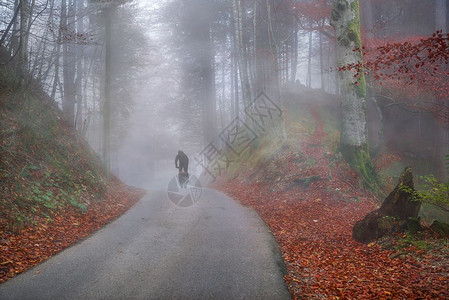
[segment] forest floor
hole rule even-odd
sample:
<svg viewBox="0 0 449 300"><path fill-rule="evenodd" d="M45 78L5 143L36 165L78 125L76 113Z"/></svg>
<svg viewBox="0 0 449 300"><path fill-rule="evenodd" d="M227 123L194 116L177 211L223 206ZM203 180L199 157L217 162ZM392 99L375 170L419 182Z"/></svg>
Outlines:
<svg viewBox="0 0 449 300"><path fill-rule="evenodd" d="M10 74L15 70L0 69L0 231L0 283L5 281L34 266L97 230L126 211L144 195L144 191L127 186L114 177L108 179L102 167L101 161L74 127L64 122L61 114L54 102L43 92L39 85L32 84L26 89L18 90Z"/></svg>
<svg viewBox="0 0 449 300"><path fill-rule="evenodd" d="M324 123L316 109L311 109L311 114L315 122L314 130L301 139L302 155L288 147L281 149L276 158L276 163L270 162L256 172L256 176L247 171L239 176L224 176L212 185L244 204L254 208L270 228L280 246L288 271L285 278L294 299L420 299L449 298L449 243L447 239L440 238L428 229L414 236L404 233L386 237L370 244L362 244L352 239L352 228L355 222L378 207L378 196L360 188L357 177L341 159L336 159L324 145L327 135ZM377 160L377 167L385 167L399 159L394 155L385 155ZM303 178L317 180L306 181Z"/></svg>
<svg viewBox="0 0 449 300"><path fill-rule="evenodd" d="M5 219L0 219L0 283L12 278L46 260L64 249L81 240L102 227L112 221L125 212L139 200L143 197L145 191L125 185L116 178L112 178L108 185L108 190L105 195L103 200L92 203L87 211L82 211L72 206L68 206L63 210L59 210L55 211L51 218L40 217L36 220L35 225L28 226L14 233L6 229Z"/></svg>

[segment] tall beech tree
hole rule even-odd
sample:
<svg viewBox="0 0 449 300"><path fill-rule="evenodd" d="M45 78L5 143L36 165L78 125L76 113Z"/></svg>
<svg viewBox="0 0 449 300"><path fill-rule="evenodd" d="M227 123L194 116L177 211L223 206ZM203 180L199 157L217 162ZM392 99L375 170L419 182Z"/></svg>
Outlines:
<svg viewBox="0 0 449 300"><path fill-rule="evenodd" d="M362 174L367 184L372 187L375 185L374 171L369 154L367 134L366 113L366 106L365 102L366 94L366 86L363 72L357 82L351 72L340 72L341 107L342 113L342 120L340 140L340 150L343 156L351 165L354 169ZM335 0L333 6L331 24L335 28L337 43L337 66L341 66L362 61L359 13L359 0Z"/></svg>

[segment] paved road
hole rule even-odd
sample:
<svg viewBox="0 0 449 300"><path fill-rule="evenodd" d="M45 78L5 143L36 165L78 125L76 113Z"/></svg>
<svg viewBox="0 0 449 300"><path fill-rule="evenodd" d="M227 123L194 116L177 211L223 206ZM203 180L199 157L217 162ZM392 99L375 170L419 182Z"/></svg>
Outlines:
<svg viewBox="0 0 449 300"><path fill-rule="evenodd" d="M254 211L243 207L221 193L211 190L204 190L200 201L191 208L178 208L169 201L165 192L151 192L124 215L112 223L83 241L57 255L48 261L21 275L5 283L0 285L0 299L291 299L283 279L283 264L276 244L267 227Z"/></svg>

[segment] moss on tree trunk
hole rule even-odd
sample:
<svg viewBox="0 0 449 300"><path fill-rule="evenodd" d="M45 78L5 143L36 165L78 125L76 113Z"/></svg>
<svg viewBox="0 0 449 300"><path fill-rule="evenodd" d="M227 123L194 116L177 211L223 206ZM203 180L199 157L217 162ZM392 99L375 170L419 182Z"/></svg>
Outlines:
<svg viewBox="0 0 449 300"><path fill-rule="evenodd" d="M344 159L348 162L351 167L363 180L363 184L368 188L374 190L378 190L378 179L377 174L373 165L370 158L368 146L366 144L363 146L357 146L341 145L340 150L342 154Z"/></svg>
<svg viewBox="0 0 449 300"><path fill-rule="evenodd" d="M340 141L340 150L344 158L348 161L351 166L363 179L366 186L373 189L377 190L377 177L370 158L367 135L366 120L366 84L363 72L359 78L354 78L353 73L345 71L340 72L341 99L342 115L342 123ZM331 23L331 25L335 28L337 41L337 65L341 67L351 63L355 63L363 59L361 50L362 48L360 32L359 7L359 0L334 0Z"/></svg>

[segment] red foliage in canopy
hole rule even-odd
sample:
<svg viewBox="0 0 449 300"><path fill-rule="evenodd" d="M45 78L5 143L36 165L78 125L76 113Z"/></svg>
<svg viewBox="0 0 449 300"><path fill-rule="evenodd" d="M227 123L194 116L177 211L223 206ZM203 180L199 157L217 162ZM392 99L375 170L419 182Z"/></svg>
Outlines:
<svg viewBox="0 0 449 300"><path fill-rule="evenodd" d="M331 15L332 7L328 0L316 0L318 1L304 2L289 1L292 8L297 16L303 16L313 21L317 21L325 19L329 19Z"/></svg>
<svg viewBox="0 0 449 300"><path fill-rule="evenodd" d="M389 42L383 45L363 48L364 56L364 61L346 65L339 68L340 71L350 71L355 73L353 77L357 78L363 73L366 75L370 75L381 84L398 88L404 91L404 86L410 86L406 88L408 93L418 93L423 92L434 97L440 101L433 105L432 111L439 117L447 122L449 119L444 116L448 114L441 114L441 109L449 111L448 105L444 103L449 94L449 34L438 31L429 37L421 37L409 38L403 41ZM361 51L357 47L354 51ZM371 41L370 44L379 44Z"/></svg>

